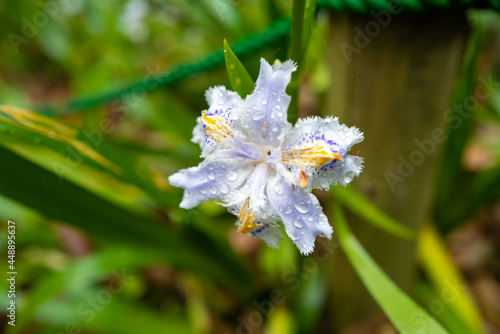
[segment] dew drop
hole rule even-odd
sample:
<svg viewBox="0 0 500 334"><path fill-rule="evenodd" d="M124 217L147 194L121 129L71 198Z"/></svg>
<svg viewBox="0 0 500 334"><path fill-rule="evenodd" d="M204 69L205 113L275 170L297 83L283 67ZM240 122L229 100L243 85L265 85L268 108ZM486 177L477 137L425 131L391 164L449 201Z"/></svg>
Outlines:
<svg viewBox="0 0 500 334"><path fill-rule="evenodd" d="M278 124L276 123L272 123L271 125L271 129L273 132L277 132L278 130Z"/></svg>
<svg viewBox="0 0 500 334"><path fill-rule="evenodd" d="M309 215L308 218L308 219L311 223L314 219L312 215Z"/></svg>
<svg viewBox="0 0 500 334"><path fill-rule="evenodd" d="M216 194L217 192L217 186L213 185L211 186L210 186L209 190L211 194Z"/></svg>
<svg viewBox="0 0 500 334"><path fill-rule="evenodd" d="M303 201L301 201L299 200L298 202L294 204L294 205L298 212L305 214L305 213L309 212L309 208L307 204Z"/></svg>
<svg viewBox="0 0 500 334"><path fill-rule="evenodd" d="M229 192L229 188L227 184L222 184L220 188L221 193L226 194Z"/></svg>
<svg viewBox="0 0 500 334"><path fill-rule="evenodd" d="M295 220L293 224L294 224L294 226L298 228L302 228L303 226L303 224L301 220L300 219L296 219L298 220Z"/></svg>
<svg viewBox="0 0 500 334"><path fill-rule="evenodd" d="M200 188L200 192L203 194L206 194L206 187L204 186Z"/></svg>
<svg viewBox="0 0 500 334"><path fill-rule="evenodd" d="M256 112L252 113L252 118L255 122L256 121L260 120L264 118L266 114L266 112L262 110L258 110L260 111L254 111Z"/></svg>
<svg viewBox="0 0 500 334"><path fill-rule="evenodd" d="M285 208L284 213L288 215L289 214L292 212L292 207L289 205Z"/></svg>
<svg viewBox="0 0 500 334"><path fill-rule="evenodd" d="M215 178L215 174L212 172L210 172L208 176L208 177L210 180L214 180Z"/></svg>
<svg viewBox="0 0 500 334"><path fill-rule="evenodd" d="M283 112L281 111L278 112L278 117L282 117L283 116Z"/></svg>
<svg viewBox="0 0 500 334"><path fill-rule="evenodd" d="M267 99L265 98L264 99L263 98L261 102L262 104L263 105L267 105Z"/></svg>
<svg viewBox="0 0 500 334"><path fill-rule="evenodd" d="M355 175L354 176L354 172L350 171L348 171L344 173L344 182L348 183L351 182Z"/></svg>
<svg viewBox="0 0 500 334"><path fill-rule="evenodd" d="M234 171L231 171L227 177L228 180L232 182L236 181L236 180L238 177L238 173Z"/></svg>

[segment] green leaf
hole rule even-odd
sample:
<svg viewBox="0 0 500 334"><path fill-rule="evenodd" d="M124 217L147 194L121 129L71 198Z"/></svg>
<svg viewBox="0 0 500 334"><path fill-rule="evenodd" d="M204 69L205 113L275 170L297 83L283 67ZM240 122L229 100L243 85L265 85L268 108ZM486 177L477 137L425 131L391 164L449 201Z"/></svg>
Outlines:
<svg viewBox="0 0 500 334"><path fill-rule="evenodd" d="M229 45L224 38L224 55L227 72L230 83L232 90L236 91L243 99L252 92L254 88L254 82L248 72L231 49Z"/></svg>
<svg viewBox="0 0 500 334"><path fill-rule="evenodd" d="M70 176L74 170L83 164L104 172L123 182L135 185L156 201L164 205L171 204L173 198L171 194L165 192L167 181L161 174L147 168L139 161L137 157L106 142L104 138L105 127L80 131L54 119L49 118L28 110L12 106L0 106L0 134L9 140L4 140L4 146L9 146L8 142L17 142L41 145L60 154L61 159L47 162L48 168L56 174L53 181ZM37 152L33 150L32 155L36 158Z"/></svg>
<svg viewBox="0 0 500 334"><path fill-rule="evenodd" d="M441 298L446 299L447 305L449 305L457 315L457 321L462 323L462 326L467 333L485 333L480 314L466 285L465 281L460 272L454 264L448 253L444 244L435 228L430 224L426 224L420 234L418 246L418 252L423 268L433 284L436 291L443 292Z"/></svg>
<svg viewBox="0 0 500 334"><path fill-rule="evenodd" d="M393 219L373 204L357 191L351 187L344 187L339 186L331 188L330 192L334 194L336 200L349 209L355 214L364 219L369 223L387 232L396 236L410 240L416 240L417 236L417 232L401 224Z"/></svg>
<svg viewBox="0 0 500 334"><path fill-rule="evenodd" d="M302 63L309 42L313 24L314 24L314 15L316 7L316 0L294 0L293 2L290 35L290 41L288 51L288 57L296 62L298 68L296 72L292 75L292 79L287 89L291 96L291 101L288 112L288 122L295 123L299 116L298 107L298 101Z"/></svg>
<svg viewBox="0 0 500 334"><path fill-rule="evenodd" d="M312 31L313 26L315 23L316 0L306 0L305 4L303 24L302 41L302 57L304 57L308 47Z"/></svg>
<svg viewBox="0 0 500 334"><path fill-rule="evenodd" d="M382 270L374 261L359 242L350 229L340 206L337 203L334 207L334 214L337 237L343 249L355 270L370 293L375 300L381 307L385 313L399 332L409 334L421 334L425 333L442 334L448 333L439 323L415 302L404 293Z"/></svg>
<svg viewBox="0 0 500 334"><path fill-rule="evenodd" d="M74 326L71 332L128 334L145 333L193 333L184 314L159 312L143 306L138 302L126 300L119 295L112 295L109 305L96 302L91 307L88 298L97 298L102 295L103 289L93 289L87 289L83 292L73 292L58 300L51 300L40 307L38 320L40 319L51 328L56 327L60 330L47 332L50 333L68 333L68 323Z"/></svg>
<svg viewBox="0 0 500 334"><path fill-rule="evenodd" d="M469 184L470 178L462 167L462 157L468 140L473 128L473 117L464 117L461 113L462 108L455 107L447 118L451 120L456 120L458 126L454 126L456 121L450 122L447 137L447 141L445 142L436 178L434 220L441 231L448 231L465 220L463 207L468 205L470 199L467 194L466 189ZM476 72L477 58L487 37L476 30L471 35L466 53L463 67L452 98L451 105L463 106L464 101L474 96L474 90L476 86Z"/></svg>
<svg viewBox="0 0 500 334"><path fill-rule="evenodd" d="M442 304L442 297L424 278L420 277L412 289L412 294L419 304L431 310L436 310L433 314L439 322L443 324L444 327L448 329L450 333L457 334L471 334L471 333L468 327L464 325L463 321L459 317L456 312L446 304Z"/></svg>
<svg viewBox="0 0 500 334"><path fill-rule="evenodd" d="M0 193L30 207L55 220L68 223L84 230L93 236L110 241L137 245L142 247L162 250L164 260L176 266L193 270L224 284L235 292L245 295L251 291L253 284L249 274L236 258L230 255L205 235L189 226L175 229L169 228L148 216L138 214L124 209L97 196L92 193L65 180L58 182L55 175L1 146L0 148Z"/></svg>

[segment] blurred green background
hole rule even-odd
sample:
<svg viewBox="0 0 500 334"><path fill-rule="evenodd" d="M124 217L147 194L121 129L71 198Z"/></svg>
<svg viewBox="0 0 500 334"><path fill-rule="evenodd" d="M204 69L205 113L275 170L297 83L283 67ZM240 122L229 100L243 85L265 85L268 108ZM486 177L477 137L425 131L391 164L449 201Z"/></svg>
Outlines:
<svg viewBox="0 0 500 334"><path fill-rule="evenodd" d="M260 241L235 232L235 217L211 201L191 210L178 209L182 193L168 184L166 178L177 170L199 163L199 147L189 141L196 118L205 107L204 90L213 85L231 86L221 49L225 38L255 81L260 59L296 59L301 73L292 79L291 94L300 115L341 115L341 122L347 122L346 111L332 109L331 99L340 68L347 68L347 61L332 62L338 21L351 32L354 21L342 21L352 15L362 22L374 21L373 14L347 14L334 10L340 3L306 1L305 11L299 11L302 1L218 0L51 1L0 2L0 104L0 182L0 244L4 254L1 266L7 278L8 218L16 222L16 327L8 326L9 284L4 278L0 284L1 326L4 333L492 333L500 333L500 105L500 14L490 9L458 9L437 14L448 17L467 15L467 33L459 36L466 47L458 51L459 69L453 79L443 82L450 92L449 105L473 95L481 78L490 82L488 98L480 99L458 128L444 127L449 139L433 154L437 162L431 170L433 195L428 201L424 219L416 227L382 210L354 180L352 187L317 193L335 230L333 240L317 240L315 254L302 257L289 238L283 238L279 249L268 248ZM390 241L373 241L371 247L383 248L401 242L411 246L403 251L413 269L390 264L395 253L372 258L348 226L353 216L390 234ZM344 286L335 280L353 267L365 287L362 297L334 292ZM368 46L359 49L361 54L379 48L376 35ZM371 72L348 73L362 81ZM348 262L337 261L337 254L347 254ZM425 25L427 10L416 17ZM298 55L288 46L299 41ZM428 103L426 93L412 92ZM395 272L412 279L399 281ZM291 29L288 17L295 14ZM367 160L366 169L377 162ZM364 142L372 140L367 131ZM410 45L412 36L403 37Z"/></svg>

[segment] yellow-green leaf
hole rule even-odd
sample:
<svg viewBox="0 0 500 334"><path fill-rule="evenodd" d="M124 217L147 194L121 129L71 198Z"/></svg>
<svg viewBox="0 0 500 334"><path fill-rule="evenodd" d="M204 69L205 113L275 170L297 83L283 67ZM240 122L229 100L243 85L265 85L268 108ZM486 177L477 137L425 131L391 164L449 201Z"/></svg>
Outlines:
<svg viewBox="0 0 500 334"><path fill-rule="evenodd" d="M225 39L224 42L224 55L226 67L230 83L232 90L236 91L243 99L254 90L254 82L248 72L231 49L229 45Z"/></svg>
<svg viewBox="0 0 500 334"><path fill-rule="evenodd" d="M358 192L350 187L342 187L338 186L331 189L331 191L334 195L336 200L349 209L355 214L364 219L369 223L387 232L396 236L410 240L416 240L417 236L417 232L401 224L386 214Z"/></svg>
<svg viewBox="0 0 500 334"><path fill-rule="evenodd" d="M442 334L448 333L439 323L422 308L402 291L382 270L366 251L349 228L340 205L336 204L334 207L334 214L337 237L343 249L355 270L370 293L375 300L381 307L394 326L402 333L409 334L421 334L425 333Z"/></svg>
<svg viewBox="0 0 500 334"><path fill-rule="evenodd" d="M431 281L435 290L441 292L441 299L449 305L458 315L460 320L467 328L469 333L485 333L479 312L467 287L464 279L461 274L452 261L441 238L432 224L426 224L419 236L418 250L418 254L424 269Z"/></svg>

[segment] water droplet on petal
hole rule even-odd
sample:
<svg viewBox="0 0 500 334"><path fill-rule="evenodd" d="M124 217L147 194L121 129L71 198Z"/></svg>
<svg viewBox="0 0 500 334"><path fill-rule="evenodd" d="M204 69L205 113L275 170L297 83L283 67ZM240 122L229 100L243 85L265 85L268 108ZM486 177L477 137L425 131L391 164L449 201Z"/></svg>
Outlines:
<svg viewBox="0 0 500 334"><path fill-rule="evenodd" d="M262 110L258 110L260 111L254 111L256 112L252 113L252 118L255 122L256 121L260 120L264 118L266 114L266 112Z"/></svg>
<svg viewBox="0 0 500 334"><path fill-rule="evenodd" d="M215 174L212 172L210 172L208 176L208 177L210 180L214 180L215 178Z"/></svg>
<svg viewBox="0 0 500 334"><path fill-rule="evenodd" d="M303 226L303 224L301 220L297 218L294 222L294 226L298 228L302 228Z"/></svg>
<svg viewBox="0 0 500 334"><path fill-rule="evenodd" d="M281 111L278 112L278 117L282 117L283 116L283 112Z"/></svg>
<svg viewBox="0 0 500 334"><path fill-rule="evenodd" d="M292 207L289 205L285 208L284 213L288 215L289 214L292 212Z"/></svg>
<svg viewBox="0 0 500 334"><path fill-rule="evenodd" d="M277 132L278 130L278 124L276 123L272 123L271 125L271 129L273 132Z"/></svg>
<svg viewBox="0 0 500 334"><path fill-rule="evenodd" d="M309 208L307 204L303 201L299 200L298 202L294 204L294 205L298 212L305 214L305 213L309 212Z"/></svg>
<svg viewBox="0 0 500 334"><path fill-rule="evenodd" d="M264 99L263 98L261 102L262 104L263 105L267 105L267 99L265 98Z"/></svg>
<svg viewBox="0 0 500 334"><path fill-rule="evenodd" d="M238 177L238 173L234 171L231 171L227 177L228 180L232 182L236 181Z"/></svg>
<svg viewBox="0 0 500 334"><path fill-rule="evenodd" d="M206 187L204 186L200 188L200 192L203 194L206 194Z"/></svg>
<svg viewBox="0 0 500 334"><path fill-rule="evenodd" d="M312 215L309 215L308 218L308 219L311 223L314 219Z"/></svg>
<svg viewBox="0 0 500 334"><path fill-rule="evenodd" d="M216 194L217 192L217 186L213 185L211 186L210 186L209 190L211 194Z"/></svg>
<svg viewBox="0 0 500 334"><path fill-rule="evenodd" d="M355 175L353 171L348 171L344 173L344 182L348 183L351 182Z"/></svg>
<svg viewBox="0 0 500 334"><path fill-rule="evenodd" d="M221 193L226 194L229 192L229 188L227 184L222 184L220 188Z"/></svg>

